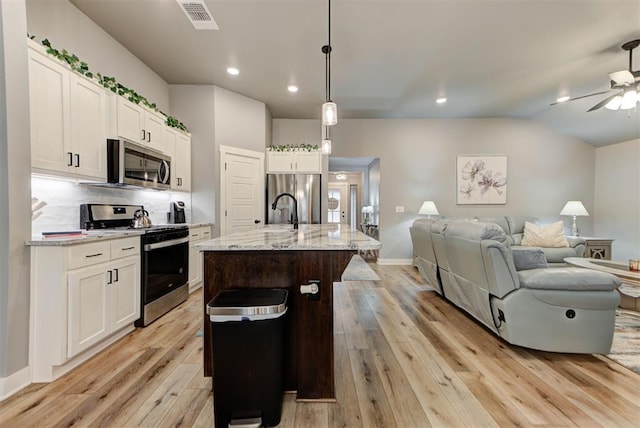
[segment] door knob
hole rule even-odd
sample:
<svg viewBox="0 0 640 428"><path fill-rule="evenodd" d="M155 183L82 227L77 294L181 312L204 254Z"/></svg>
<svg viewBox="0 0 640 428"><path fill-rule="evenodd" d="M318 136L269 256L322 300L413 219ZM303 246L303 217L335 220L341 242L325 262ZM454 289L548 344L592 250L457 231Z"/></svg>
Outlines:
<svg viewBox="0 0 640 428"><path fill-rule="evenodd" d="M255 218L254 223L257 224L261 223L261 220L256 219Z"/></svg>

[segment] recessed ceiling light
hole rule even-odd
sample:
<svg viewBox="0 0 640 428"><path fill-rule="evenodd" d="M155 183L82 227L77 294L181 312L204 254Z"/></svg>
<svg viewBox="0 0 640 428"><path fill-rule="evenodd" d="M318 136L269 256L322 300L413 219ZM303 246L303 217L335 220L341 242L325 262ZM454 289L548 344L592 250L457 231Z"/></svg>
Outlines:
<svg viewBox="0 0 640 428"><path fill-rule="evenodd" d="M239 70L237 68L233 67L228 67L227 69L227 73L229 73L231 75L237 75L239 74Z"/></svg>
<svg viewBox="0 0 640 428"><path fill-rule="evenodd" d="M298 87L295 85L289 85L287 88L288 91L294 93L298 91Z"/></svg>
<svg viewBox="0 0 640 428"><path fill-rule="evenodd" d="M570 99L570 96L564 96L557 98L556 102L557 101L559 103L567 101Z"/></svg>
<svg viewBox="0 0 640 428"><path fill-rule="evenodd" d="M436 103L441 104L445 103L447 102L447 98L445 97L441 97L436 100Z"/></svg>

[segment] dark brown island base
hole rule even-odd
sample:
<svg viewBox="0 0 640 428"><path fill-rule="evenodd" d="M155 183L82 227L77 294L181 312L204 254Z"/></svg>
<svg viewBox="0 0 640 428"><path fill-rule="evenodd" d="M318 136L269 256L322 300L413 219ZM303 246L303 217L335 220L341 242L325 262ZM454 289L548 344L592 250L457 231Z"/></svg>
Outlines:
<svg viewBox="0 0 640 428"><path fill-rule="evenodd" d="M248 288L283 288L289 291L288 308L285 324L284 359L284 387L286 391L297 391L297 400L335 401L333 327L333 282L339 281L352 256L360 250L376 250L380 248L379 242L345 225L300 225L297 231L286 225L269 225L247 232L236 233L197 244L204 257L204 376L211 376L212 367L209 317L206 313L206 305L221 290ZM318 284L319 294L301 294L300 285Z"/></svg>

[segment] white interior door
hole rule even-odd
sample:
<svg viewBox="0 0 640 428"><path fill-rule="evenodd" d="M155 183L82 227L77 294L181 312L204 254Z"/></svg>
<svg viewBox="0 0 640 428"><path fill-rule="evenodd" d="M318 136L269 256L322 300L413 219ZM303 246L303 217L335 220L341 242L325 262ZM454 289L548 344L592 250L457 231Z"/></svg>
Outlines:
<svg viewBox="0 0 640 428"><path fill-rule="evenodd" d="M264 153L220 145L221 161L220 169L221 173L221 211L220 216L222 220L221 235L250 230L258 225L264 224L265 204L264 206L265 190Z"/></svg>
<svg viewBox="0 0 640 428"><path fill-rule="evenodd" d="M328 214L328 223L335 223L348 224L349 214L348 183L329 183L328 186L329 199Z"/></svg>

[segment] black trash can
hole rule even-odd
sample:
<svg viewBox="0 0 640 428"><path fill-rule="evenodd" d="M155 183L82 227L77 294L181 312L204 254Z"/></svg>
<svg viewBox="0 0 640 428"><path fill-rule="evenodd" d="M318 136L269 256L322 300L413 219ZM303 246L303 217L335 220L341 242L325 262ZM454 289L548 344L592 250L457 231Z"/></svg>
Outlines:
<svg viewBox="0 0 640 428"><path fill-rule="evenodd" d="M283 289L240 289L219 292L208 304L207 310L211 323L212 367L215 428L226 428L235 422L243 424L251 420L261 419L261 426L276 426L280 423L283 395L283 348L284 322L288 292Z"/></svg>

